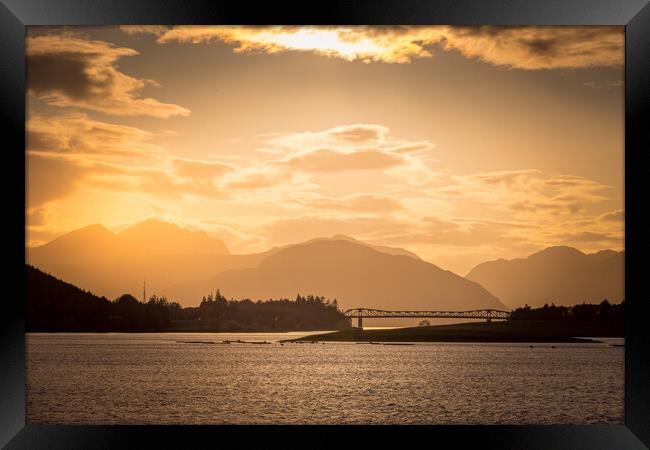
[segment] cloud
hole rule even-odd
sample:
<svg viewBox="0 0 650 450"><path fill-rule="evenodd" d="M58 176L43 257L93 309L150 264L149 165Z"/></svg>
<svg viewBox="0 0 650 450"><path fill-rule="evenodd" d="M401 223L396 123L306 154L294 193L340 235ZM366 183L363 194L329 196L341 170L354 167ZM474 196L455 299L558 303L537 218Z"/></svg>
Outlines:
<svg viewBox="0 0 650 450"><path fill-rule="evenodd" d="M159 136L137 128L102 122L79 113L56 116L34 115L28 122L28 201L26 212L33 233L60 226L66 196L82 191L74 200L92 198L94 190L119 203L127 198L147 211L155 204L174 210L173 217L203 214L207 211L219 211L219 218L203 225L236 241L238 252L263 251L274 245L339 234L350 235L373 244L404 247L437 264L453 264L455 269L496 257L525 255L551 245L570 244L587 251L622 247L624 234L623 210L599 210L609 187L596 181L573 175L551 173L536 169L492 171L461 175L438 169L431 159L435 146L429 141L413 141L392 135L391 130L378 124L348 124L318 131L295 131L258 136L253 144L263 151L249 153L246 158L223 160L206 155L199 159L181 158L155 143Z"/></svg>
<svg viewBox="0 0 650 450"><path fill-rule="evenodd" d="M568 69L599 66L622 67L624 60L624 31L622 27L567 26L544 26L540 27L522 26L508 26L502 27L483 26L479 27L446 27L443 45L446 50L456 50L465 56L475 58L494 65L526 70L563 68Z"/></svg>
<svg viewBox="0 0 650 450"><path fill-rule="evenodd" d="M596 90L609 90L615 88L622 88L624 84L623 80L618 80L593 81L587 81L582 83L582 87L583 86Z"/></svg>
<svg viewBox="0 0 650 450"><path fill-rule="evenodd" d="M286 162L286 165L295 170L299 170L307 172L337 172L349 170L378 170L391 168L401 164L405 161L398 155L387 153L377 150L361 150L354 152L343 152L330 149L320 149L312 151L306 152L300 155L293 157Z"/></svg>
<svg viewBox="0 0 650 450"><path fill-rule="evenodd" d="M624 220L624 211L622 210L616 210L601 215L596 218L596 220L600 221L611 222L623 222Z"/></svg>
<svg viewBox="0 0 650 450"><path fill-rule="evenodd" d="M269 243L262 237L256 234L256 230L243 229L237 217L230 218L236 222L232 225L224 224L222 220L211 218L195 220L195 226L222 240L227 243L229 249L235 249L233 253L258 252L263 252L269 250ZM236 249L243 249L242 251Z"/></svg>
<svg viewBox="0 0 650 450"><path fill-rule="evenodd" d="M356 123L347 125L339 126L317 132L311 131L276 133L263 136L264 142L272 146L287 149L301 150L306 147L313 148L319 148L335 147L340 149L373 148L380 146L397 146L412 143L389 136L390 131L387 127L375 124Z"/></svg>
<svg viewBox="0 0 650 450"><path fill-rule="evenodd" d="M287 180L280 174L270 174L258 172L252 172L242 171L234 177L227 180L225 186L226 188L233 189L252 190L276 187L280 182Z"/></svg>
<svg viewBox="0 0 650 450"><path fill-rule="evenodd" d="M417 223L396 236L391 236L391 240L411 245L444 245L450 247L479 247L487 245L494 247L510 245L514 238L519 238L518 234L530 233L536 227L525 222L505 221L456 217L437 217L422 217Z"/></svg>
<svg viewBox="0 0 650 450"><path fill-rule="evenodd" d="M49 202L65 197L75 191L78 186L79 180L87 173L87 169L76 164L72 164L66 161L34 155L28 155L27 160L26 176L27 184L27 207L30 209L36 208Z"/></svg>
<svg viewBox="0 0 650 450"><path fill-rule="evenodd" d="M448 26L385 26L375 27L359 26L351 27L311 26L176 26L165 29L157 27L122 27L128 34L147 33L155 35L159 43L179 42L192 44L219 42L235 45L235 53L260 52L270 54L293 51L314 53L319 55L353 61L392 63L407 63L420 58L433 58L434 50L457 51L469 58L476 58L492 65L528 70L608 66L623 67L624 34L623 27L571 26L490 26L470 27Z"/></svg>
<svg viewBox="0 0 650 450"><path fill-rule="evenodd" d="M130 157L151 154L167 153L166 149L150 142L155 136L151 133L138 128L95 120L82 113L73 113L55 116L32 115L26 122L27 138L27 150L33 152L44 152L60 154L74 154Z"/></svg>
<svg viewBox="0 0 650 450"><path fill-rule="evenodd" d="M531 225L531 229L515 236L517 241L526 243L538 250L554 245L571 245L586 252L597 251L605 248L620 249L624 248L624 237L625 231L621 209L600 214L586 213L574 214L558 218L550 221L542 219L537 221L531 220L526 221Z"/></svg>
<svg viewBox="0 0 650 450"><path fill-rule="evenodd" d="M51 199L62 198L79 189L88 189L120 193L129 192L165 199L180 199L187 195L211 198L223 198L225 194L219 183L224 175L235 170L235 166L217 161L197 160L174 157L165 147L153 143L157 135L138 128L95 120L82 113L72 113L55 116L33 115L26 123L28 159L33 166L29 173L28 187L34 191L29 200L31 208ZM56 180L59 175L63 178L53 187L47 180ZM43 167L52 167L52 173L44 173Z"/></svg>
<svg viewBox="0 0 650 450"><path fill-rule="evenodd" d="M125 25L119 27L124 32L130 35L145 34L153 34L157 36L161 36L171 28L167 26L149 25Z"/></svg>
<svg viewBox="0 0 650 450"><path fill-rule="evenodd" d="M377 124L351 124L318 131L306 131L275 133L261 136L258 142L261 159L253 163L242 161L239 167L223 177L223 186L227 188L245 190L261 189L289 195L293 192L320 189L323 182L342 183L341 177L354 171L374 172L373 176L401 183L406 177L417 179L416 171L422 176L431 177L432 173L419 158L429 158L429 154L434 145L426 141L414 142L392 136L388 128ZM337 181L330 177L338 177Z"/></svg>
<svg viewBox="0 0 650 450"><path fill-rule="evenodd" d="M417 142L399 144L393 147L389 147L386 149L393 153L410 154L427 154L431 152L435 147L433 144L427 141L421 141Z"/></svg>
<svg viewBox="0 0 650 450"><path fill-rule="evenodd" d="M47 219L49 215L49 210L44 207L35 207L37 208L32 208L26 211L26 222L27 226L41 226L47 224Z"/></svg>
<svg viewBox="0 0 650 450"><path fill-rule="evenodd" d="M62 107L78 107L114 115L131 116L142 115L165 118L177 115L188 116L191 111L180 106L161 102L152 98L141 98L137 95L146 85L159 86L155 81L128 76L117 68L117 61L122 57L138 55L137 51L128 48L116 47L104 41L88 40L78 35L70 33L61 33L32 37L28 37L26 43L27 91L51 105Z"/></svg>
<svg viewBox="0 0 650 450"><path fill-rule="evenodd" d="M562 215L572 215L582 211L590 204L597 203L607 199L601 193L610 187L582 177L547 173L535 169L529 170L501 171L475 174L465 177L455 177L458 183L452 196L462 196L498 208L509 210L515 213L530 216L544 217Z"/></svg>
<svg viewBox="0 0 650 450"><path fill-rule="evenodd" d="M354 125L342 126L333 128L327 131L329 134L335 138L342 141L356 143L381 141L388 133L388 128L383 126L367 124L356 124Z"/></svg>
<svg viewBox="0 0 650 450"><path fill-rule="evenodd" d="M175 172L180 176L192 179L211 180L234 170L232 166L217 162L183 159L177 158L172 161Z"/></svg>
<svg viewBox="0 0 650 450"><path fill-rule="evenodd" d="M219 180L213 177L196 176L188 177L186 171L189 166L182 166L186 161L181 164L183 175L178 176L178 159L168 158L159 161L153 161L149 164L136 166L118 164L86 163L89 170L81 185L88 189L96 189L113 192L129 192L158 198L162 200L179 201L191 196L210 200L227 198L229 194L219 185ZM190 171L197 171L195 164ZM205 167L200 170L205 174ZM207 162L204 166L210 166Z"/></svg>
<svg viewBox="0 0 650 450"><path fill-rule="evenodd" d="M31 210L50 201L60 200L78 191L99 191L111 193L130 193L163 200L181 200L190 196L211 199L219 199L227 197L219 182L218 175L233 169L229 166L216 162L187 160L175 158L165 153L156 154L144 153L135 158L129 154L117 153L118 158L108 158L109 152L100 147L101 153L97 153L93 147L78 147L75 152L49 150L28 152L27 184L28 197L27 208ZM95 141L91 139L89 144L94 145Z"/></svg>
<svg viewBox="0 0 650 450"><path fill-rule="evenodd" d="M571 232L564 234L564 241L568 243L618 243L621 238L612 233L595 232L587 231L581 231L577 232Z"/></svg>
<svg viewBox="0 0 650 450"><path fill-rule="evenodd" d="M380 213L393 212L402 209L403 206L401 202L389 196L376 194L356 194L354 195L342 196L337 198L329 197L324 197L305 199L298 202L303 205L311 208L332 210L351 211L358 213Z"/></svg>
<svg viewBox="0 0 650 450"><path fill-rule="evenodd" d="M407 225L403 222L392 218L349 215L343 217L335 215L303 215L295 217L273 220L258 228L259 233L269 241L281 244L300 242L317 237L323 237L337 235L348 235L364 241L370 242L375 238L388 234L395 234Z"/></svg>

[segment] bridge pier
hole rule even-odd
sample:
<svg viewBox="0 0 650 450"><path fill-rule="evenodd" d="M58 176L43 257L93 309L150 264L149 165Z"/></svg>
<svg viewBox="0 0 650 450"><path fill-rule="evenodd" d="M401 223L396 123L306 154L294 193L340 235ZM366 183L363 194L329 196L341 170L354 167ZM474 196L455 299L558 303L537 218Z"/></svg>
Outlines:
<svg viewBox="0 0 650 450"><path fill-rule="evenodd" d="M358 319L358 327L359 329L363 329L362 322L362 318L363 320L362 316L359 316Z"/></svg>

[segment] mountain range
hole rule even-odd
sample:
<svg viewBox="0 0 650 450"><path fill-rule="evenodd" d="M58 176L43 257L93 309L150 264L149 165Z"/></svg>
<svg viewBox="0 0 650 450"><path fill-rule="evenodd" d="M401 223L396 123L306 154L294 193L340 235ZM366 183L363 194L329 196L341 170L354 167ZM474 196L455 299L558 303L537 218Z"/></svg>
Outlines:
<svg viewBox="0 0 650 450"><path fill-rule="evenodd" d="M188 303L192 298L196 302L202 296L219 288L227 297L246 298L293 297L297 294L317 294L336 299L343 308L361 307L387 309L471 309L484 308L507 309L502 303L480 285L429 263L406 255L385 253L366 245L362 245L347 239L324 239L293 245L266 257L257 267L220 272L208 280L179 284L163 291L164 295Z"/></svg>
<svg viewBox="0 0 650 450"><path fill-rule="evenodd" d="M159 255L229 254L228 250L221 240L212 238L205 231L190 231L173 224L153 219L149 219L126 228L116 234L100 224L91 225L68 233L44 245L28 249L28 258L39 263L74 264L89 264L111 262L120 262Z"/></svg>
<svg viewBox="0 0 650 450"><path fill-rule="evenodd" d="M205 295L218 289L229 298L246 298L295 297L298 293L319 295L337 299L342 308L361 307L395 309L442 309L507 308L480 285L422 260L415 254L403 249L384 246L374 246L343 235L313 239L304 243L279 246L262 253L243 255L230 255L222 242L200 232L190 232L174 225L148 220L115 234L99 224L71 232L43 246L27 249L28 263L78 286L111 299L128 291L139 297L146 278L147 292L165 296L186 306L197 305Z"/></svg>
<svg viewBox="0 0 650 450"><path fill-rule="evenodd" d="M612 303L618 303L624 299L624 251L619 252L606 250L591 254L586 254L572 247L558 246L548 248L524 258L509 260L501 259L482 263L475 267L465 277L479 283L495 295L508 306L517 307L527 304L532 307L537 307L545 304L572 305L579 303L599 303L606 298Z"/></svg>
<svg viewBox="0 0 650 450"><path fill-rule="evenodd" d="M109 298L128 292L135 294L142 292L144 279L152 293L174 283L212 276L218 271L229 268L246 267L259 263L261 256L231 255L222 241L211 237L203 231L189 231L176 225L156 220L145 220L116 233L97 223L66 234L44 245L27 249L27 262L68 282Z"/></svg>
<svg viewBox="0 0 650 450"><path fill-rule="evenodd" d="M156 220L147 220L115 233L100 225L92 225L69 233L41 246L27 249L27 262L81 288L109 298L128 292L140 297L145 279L147 293L162 295L185 306L197 305L203 297L218 289L229 298L261 299L313 294L337 299L342 308L362 307L392 309L475 309L484 308L507 309L526 304L537 306L552 302L567 305L582 302L600 302L604 297L615 303L623 299L623 253L608 250L588 255L571 247L551 247L528 257L511 260L501 259L480 264L462 277L423 260L413 253L401 248L373 245L342 235L275 247L265 252L242 255L230 254L223 242L201 231L189 231L176 225Z"/></svg>

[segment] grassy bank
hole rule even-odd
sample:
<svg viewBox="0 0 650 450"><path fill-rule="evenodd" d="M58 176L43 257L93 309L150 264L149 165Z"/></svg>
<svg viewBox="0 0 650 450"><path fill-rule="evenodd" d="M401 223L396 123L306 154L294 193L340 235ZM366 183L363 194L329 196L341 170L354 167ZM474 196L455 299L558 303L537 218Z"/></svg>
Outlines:
<svg viewBox="0 0 650 450"><path fill-rule="evenodd" d="M504 321L490 323L480 322L433 326L378 330L366 330L352 329L338 332L306 336L290 341L339 341L362 342L481 342L592 342L592 340L579 338L578 336L624 337L622 323L600 322L575 323L571 322L536 321Z"/></svg>

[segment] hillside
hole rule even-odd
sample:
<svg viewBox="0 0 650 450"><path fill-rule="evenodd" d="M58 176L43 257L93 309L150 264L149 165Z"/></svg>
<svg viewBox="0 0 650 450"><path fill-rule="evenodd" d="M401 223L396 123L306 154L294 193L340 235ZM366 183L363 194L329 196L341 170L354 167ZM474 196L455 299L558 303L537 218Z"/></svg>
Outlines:
<svg viewBox="0 0 650 450"><path fill-rule="evenodd" d="M67 265L74 264L91 264L129 261L159 255L189 255L212 254L228 254L228 250L222 241L212 238L205 232L187 230L171 223L151 219L132 225L115 234L100 224L91 225L68 233L41 246L28 248L28 259L30 263Z"/></svg>
<svg viewBox="0 0 650 450"><path fill-rule="evenodd" d="M25 265L26 285L26 331L91 330L106 330L110 303L106 298L101 298L91 293L58 279L31 266Z"/></svg>
<svg viewBox="0 0 650 450"><path fill-rule="evenodd" d="M176 303L152 296L145 303L128 294L123 294L113 301L99 297L41 271L29 265L25 265L27 301L26 330L32 332L211 332L227 331L258 332L308 330L332 330L350 328L350 322L338 308L336 303L325 298L313 295L254 302L250 300L228 301L220 296L211 296L198 307L183 308Z"/></svg>
<svg viewBox="0 0 650 450"><path fill-rule="evenodd" d="M171 286L210 278L221 272L256 267L267 257L287 249L297 244L285 244L260 253L238 255L229 253L224 243L199 231L189 231L172 224L156 220L145 220L115 234L102 225L92 225L70 232L42 246L27 249L27 262L75 285L112 299L124 292L141 293L146 281L147 292L161 294ZM418 256L403 249L385 246L374 246L340 234L330 238L318 238L308 242L344 240L388 254L404 255L419 260ZM199 296L189 296L182 292L179 298L183 304L195 305L206 292L202 291Z"/></svg>
<svg viewBox="0 0 650 450"><path fill-rule="evenodd" d="M525 304L535 307L545 304L568 305L585 302L590 303L597 303L604 299L617 303L624 300L624 253L607 250L592 254L586 254L574 248L568 247L551 247L524 258L509 260L500 259L479 264L467 274L466 278L479 283L495 295L504 303L511 307L523 306Z"/></svg>
<svg viewBox="0 0 650 450"><path fill-rule="evenodd" d="M405 255L390 255L348 240L316 240L283 249L264 259L257 267L239 270L228 270L204 281L180 284L165 290L165 295L185 303L197 304L202 296L219 289L228 297L244 298L293 297L298 293L315 292L330 298L336 298L343 309L358 307L397 309L451 309L458 310L480 308L507 309L496 298L481 286L427 262Z"/></svg>

